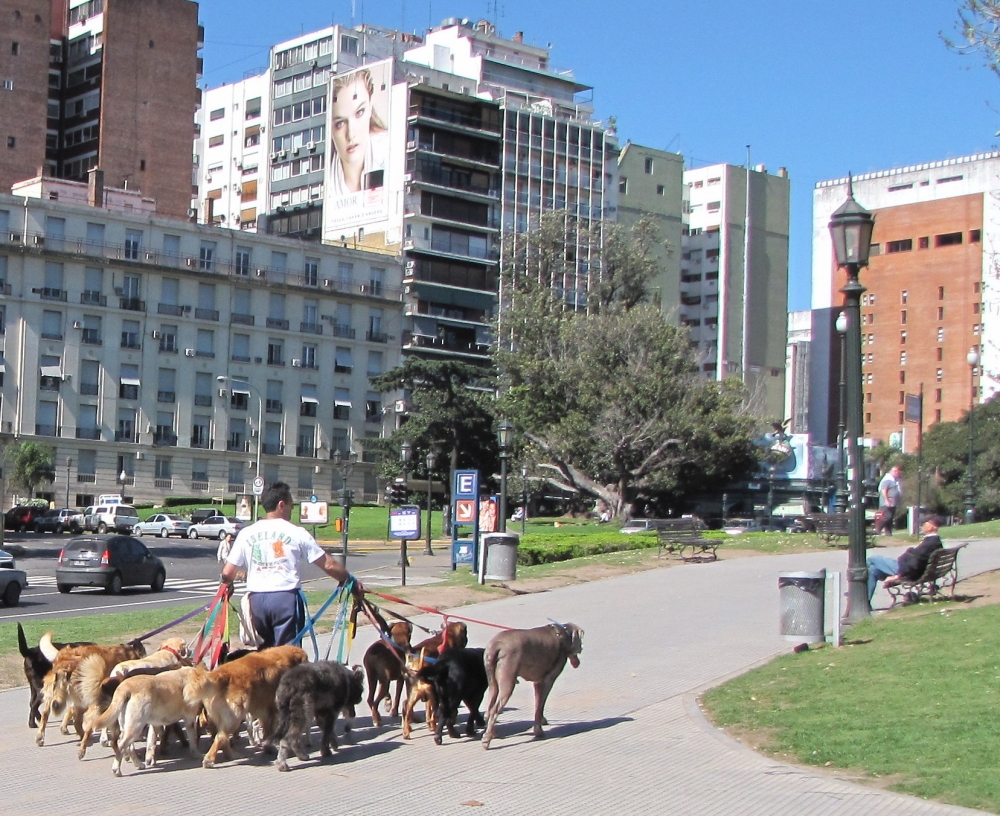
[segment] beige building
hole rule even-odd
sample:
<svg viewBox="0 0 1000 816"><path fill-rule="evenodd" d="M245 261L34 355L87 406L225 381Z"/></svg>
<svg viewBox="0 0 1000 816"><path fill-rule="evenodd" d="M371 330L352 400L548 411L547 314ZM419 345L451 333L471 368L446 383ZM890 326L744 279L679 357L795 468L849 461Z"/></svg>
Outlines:
<svg viewBox="0 0 1000 816"><path fill-rule="evenodd" d="M151 201L130 190L102 189L95 172L90 185L40 178L17 186L17 196L0 194L0 432L4 441L31 440L55 448L57 482L44 488L50 498L82 507L99 494L119 492L136 501L158 501L167 496L212 497L247 493L258 468L267 482L286 480L300 496L328 497L342 485L330 459L333 451L356 452L361 459L349 485L361 496L378 497L372 457L365 455L364 439L380 436L388 417L367 379L398 364L402 314L401 265L394 256L262 235L250 235L158 217Z"/></svg>

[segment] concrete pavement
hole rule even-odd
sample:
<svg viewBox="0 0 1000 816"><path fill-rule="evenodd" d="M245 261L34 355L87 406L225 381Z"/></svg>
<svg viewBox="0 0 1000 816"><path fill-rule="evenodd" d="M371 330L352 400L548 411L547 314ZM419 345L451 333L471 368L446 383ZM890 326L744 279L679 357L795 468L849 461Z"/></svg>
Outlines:
<svg viewBox="0 0 1000 816"><path fill-rule="evenodd" d="M45 748L37 748L25 724L27 694L23 689L0 693L0 761L4 770L0 807L6 813L203 814L212 807L278 814L302 810L345 814L466 814L478 804L492 814L662 813L695 814L956 814L973 812L853 784L759 756L708 725L695 704L698 692L790 648L778 635L777 573L791 570L844 569L845 553L835 551L810 554L736 559L645 572L462 608L463 616L521 627L542 626L548 618L575 622L587 630L580 669L565 668L547 704L548 740L535 742L530 735L533 699L530 687L521 683L499 721L497 738L487 753L476 740L447 740L436 747L422 725L404 743L397 722L377 730L360 710L354 745L343 745L332 764L293 761L292 773L281 774L254 753L207 771L188 758L169 758L154 769L140 772L125 764L123 780L111 777L110 750L92 745L84 762L77 761L72 741L50 726ZM972 543L959 558L962 575L1000 567L1000 541ZM483 646L495 630L472 624L469 643ZM351 658L358 662L373 634L366 627ZM888 605L880 590L875 606Z"/></svg>

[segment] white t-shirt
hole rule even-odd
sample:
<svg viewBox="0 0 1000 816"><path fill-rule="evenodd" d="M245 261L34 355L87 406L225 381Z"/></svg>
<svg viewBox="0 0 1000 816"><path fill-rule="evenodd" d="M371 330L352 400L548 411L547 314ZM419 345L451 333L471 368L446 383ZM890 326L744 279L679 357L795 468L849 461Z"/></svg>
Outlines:
<svg viewBox="0 0 1000 816"><path fill-rule="evenodd" d="M237 536L226 561L247 572L247 592L270 592L296 589L300 587L299 562L312 563L325 556L325 552L307 531L283 519L263 519L241 530Z"/></svg>
<svg viewBox="0 0 1000 816"><path fill-rule="evenodd" d="M883 477L879 485L879 502L880 506L886 506L895 507L898 505L900 496L900 487L899 483L890 472Z"/></svg>

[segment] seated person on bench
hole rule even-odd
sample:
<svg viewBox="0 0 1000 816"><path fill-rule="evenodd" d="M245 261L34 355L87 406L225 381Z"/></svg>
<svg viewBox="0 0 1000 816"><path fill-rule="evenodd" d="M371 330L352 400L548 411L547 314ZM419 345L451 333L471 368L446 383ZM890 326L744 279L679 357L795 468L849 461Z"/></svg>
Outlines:
<svg viewBox="0 0 1000 816"><path fill-rule="evenodd" d="M938 517L932 516L925 520L921 528L924 537L918 546L909 548L897 559L875 555L869 556L867 560L868 572L868 593L870 602L874 594L877 582L882 579L884 586L891 586L904 581L914 581L921 577L933 552L944 547L938 534L939 522Z"/></svg>

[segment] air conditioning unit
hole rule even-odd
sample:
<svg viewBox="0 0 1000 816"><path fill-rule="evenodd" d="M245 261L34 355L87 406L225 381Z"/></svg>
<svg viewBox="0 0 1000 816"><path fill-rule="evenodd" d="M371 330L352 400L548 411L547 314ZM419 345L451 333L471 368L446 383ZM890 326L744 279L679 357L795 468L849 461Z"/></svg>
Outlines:
<svg viewBox="0 0 1000 816"><path fill-rule="evenodd" d="M160 331L158 330L152 330L151 335L152 339L156 340L160 339L161 335Z"/></svg>
<svg viewBox="0 0 1000 816"><path fill-rule="evenodd" d="M417 144L415 140L411 140L407 142L406 147L407 150L411 150L416 148Z"/></svg>
<svg viewBox="0 0 1000 816"><path fill-rule="evenodd" d="M192 268L196 265L196 259L192 257L186 258L185 262L187 267Z"/></svg>
<svg viewBox="0 0 1000 816"><path fill-rule="evenodd" d="M321 471L321 467L320 465L316 465L314 468L314 472L318 475Z"/></svg>
<svg viewBox="0 0 1000 816"><path fill-rule="evenodd" d="M154 260L155 256L153 252L146 252L144 255L145 260L148 261L152 261Z"/></svg>
<svg viewBox="0 0 1000 816"><path fill-rule="evenodd" d="M33 238L33 242L35 246L44 247L45 243L45 237L41 235L35 235Z"/></svg>
<svg viewBox="0 0 1000 816"><path fill-rule="evenodd" d="M411 173L407 173L403 175L403 181L404 183L411 182L412 180L412 175Z"/></svg>
<svg viewBox="0 0 1000 816"><path fill-rule="evenodd" d="M324 279L323 283L324 287L329 288L333 287L333 281L330 279Z"/></svg>
<svg viewBox="0 0 1000 816"><path fill-rule="evenodd" d="M407 260L405 263L405 270L410 271L415 270L416 264L415 260Z"/></svg>
<svg viewBox="0 0 1000 816"><path fill-rule="evenodd" d="M82 329L83 325L80 321L74 321L73 324L73 328L76 329Z"/></svg>
<svg viewBox="0 0 1000 816"><path fill-rule="evenodd" d="M292 156L299 155L300 149L301 148L295 147L297 148L293 148L292 152Z"/></svg>
<svg viewBox="0 0 1000 816"><path fill-rule="evenodd" d="M292 367L299 368L302 364L301 359L297 358L292 358L291 363Z"/></svg>
<svg viewBox="0 0 1000 816"><path fill-rule="evenodd" d="M279 158L286 158L287 156L287 150L279 150L277 154Z"/></svg>
<svg viewBox="0 0 1000 816"><path fill-rule="evenodd" d="M407 411L407 404L405 400L400 399L395 401L394 406L395 413L400 414L405 414Z"/></svg>
<svg viewBox="0 0 1000 816"><path fill-rule="evenodd" d="M270 159L271 163L276 163L278 160L278 154L276 153L271 153L270 155Z"/></svg>
<svg viewBox="0 0 1000 816"><path fill-rule="evenodd" d="M136 451L135 458L138 460L144 460L146 454L142 451Z"/></svg>
<svg viewBox="0 0 1000 816"><path fill-rule="evenodd" d="M362 295L363 294L367 294L369 289L369 285L367 284L361 284L359 288Z"/></svg>
<svg viewBox="0 0 1000 816"><path fill-rule="evenodd" d="M305 146L308 151L311 152L315 152L316 148L316 144L313 142L308 142Z"/></svg>
<svg viewBox="0 0 1000 816"><path fill-rule="evenodd" d="M191 358L195 356L195 349L191 348L186 348L185 351L185 356Z"/></svg>
<svg viewBox="0 0 1000 816"><path fill-rule="evenodd" d="M227 389L222 388L224 389L219 389L218 394L220 398L225 398L229 395Z"/></svg>
<svg viewBox="0 0 1000 816"><path fill-rule="evenodd" d="M263 268L259 268L255 270L256 277L261 278L267 277L266 276L266 272Z"/></svg>
<svg viewBox="0 0 1000 816"><path fill-rule="evenodd" d="M242 195L242 188L240 187L236 187L233 192L237 197L241 197Z"/></svg>

